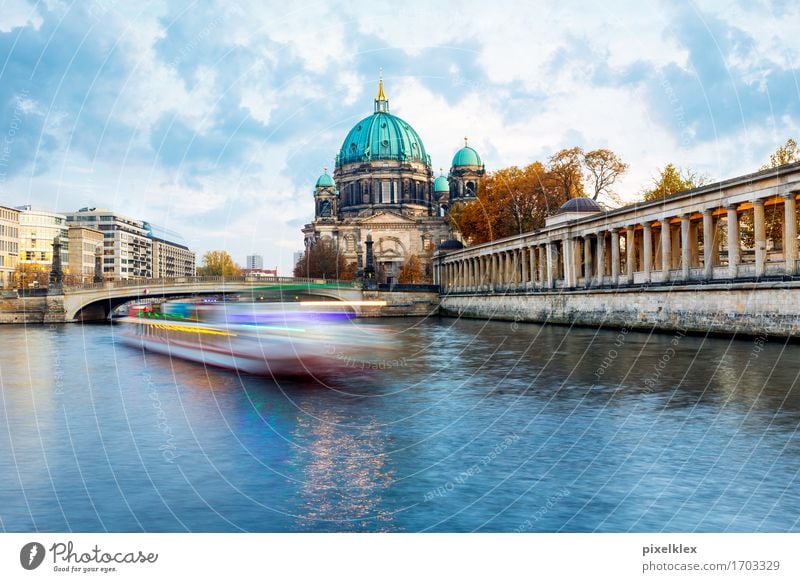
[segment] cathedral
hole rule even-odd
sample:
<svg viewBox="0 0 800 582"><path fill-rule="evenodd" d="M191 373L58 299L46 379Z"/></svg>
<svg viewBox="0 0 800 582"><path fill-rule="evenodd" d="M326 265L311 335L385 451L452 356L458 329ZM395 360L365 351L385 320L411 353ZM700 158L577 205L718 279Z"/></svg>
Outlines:
<svg viewBox="0 0 800 582"><path fill-rule="evenodd" d="M380 79L373 114L359 121L348 133L336 158L333 176L325 172L318 178L314 190L315 219L303 228L306 250L322 240L328 240L337 246L348 262L356 263L360 271L364 266L367 235L371 235L375 265L379 283L396 283L404 262L415 254L429 274L432 255L438 245L453 237L445 217L451 207L461 201L473 200L485 171L479 155L467 142L455 155L448 176L434 177L430 158L419 135L407 122L389 113L389 102Z"/></svg>

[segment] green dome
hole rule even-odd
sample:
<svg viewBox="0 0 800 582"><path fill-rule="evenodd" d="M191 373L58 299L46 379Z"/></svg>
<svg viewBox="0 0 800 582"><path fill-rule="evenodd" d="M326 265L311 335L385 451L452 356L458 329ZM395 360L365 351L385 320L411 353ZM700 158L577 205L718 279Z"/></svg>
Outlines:
<svg viewBox="0 0 800 582"><path fill-rule="evenodd" d="M482 164L481 160L477 152L472 148L466 145L458 151L455 155L452 162L452 167L467 166L481 166Z"/></svg>
<svg viewBox="0 0 800 582"><path fill-rule="evenodd" d="M449 184L448 180L445 176L441 175L435 179L434 184L434 192L449 192Z"/></svg>
<svg viewBox="0 0 800 582"><path fill-rule="evenodd" d="M407 122L387 112L379 111L357 123L346 136L337 159L337 165L377 160L411 161L415 160L430 166L430 159L418 134Z"/></svg>
<svg viewBox="0 0 800 582"><path fill-rule="evenodd" d="M333 178L326 172L320 175L316 183L316 188L323 187L336 187Z"/></svg>

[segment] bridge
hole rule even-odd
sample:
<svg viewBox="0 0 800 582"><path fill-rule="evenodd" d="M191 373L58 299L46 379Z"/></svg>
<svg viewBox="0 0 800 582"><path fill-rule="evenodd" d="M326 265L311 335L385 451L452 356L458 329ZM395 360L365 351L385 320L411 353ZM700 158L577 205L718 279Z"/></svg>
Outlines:
<svg viewBox="0 0 800 582"><path fill-rule="evenodd" d="M163 299L201 295L213 295L243 293L290 299L297 295L311 295L343 301L358 301L364 298L363 292L351 281L281 277L268 277L256 279L245 277L181 277L183 278L110 281L85 285L63 286L63 305L65 321L90 321L107 319L112 311L125 303L156 298Z"/></svg>
<svg viewBox="0 0 800 582"><path fill-rule="evenodd" d="M800 265L798 249L798 197L800 193L800 162L715 183L657 200L604 211L587 199L569 201L538 230L454 251L439 251L434 258L434 281L443 289L440 310L446 314L533 321L671 328L685 324L697 331L768 333L786 336L800 334Z"/></svg>

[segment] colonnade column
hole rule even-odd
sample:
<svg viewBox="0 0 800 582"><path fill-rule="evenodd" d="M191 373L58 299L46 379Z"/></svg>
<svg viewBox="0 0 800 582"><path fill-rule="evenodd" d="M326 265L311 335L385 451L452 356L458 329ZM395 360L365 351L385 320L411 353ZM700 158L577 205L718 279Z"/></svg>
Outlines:
<svg viewBox="0 0 800 582"><path fill-rule="evenodd" d="M796 198L794 192L789 192L784 197L784 237L783 244L786 264L785 269L787 275L795 275L797 271L798 245L797 237L796 206Z"/></svg>
<svg viewBox="0 0 800 582"><path fill-rule="evenodd" d="M536 254L537 250L535 246L528 247L529 259L530 280L532 289L535 285L536 281Z"/></svg>
<svg viewBox="0 0 800 582"><path fill-rule="evenodd" d="M661 247L662 269L662 282L666 282L670 280L671 259L671 246L670 225L666 216L661 221Z"/></svg>
<svg viewBox="0 0 800 582"><path fill-rule="evenodd" d="M603 285L605 273L605 231L599 231L597 235L597 285Z"/></svg>
<svg viewBox="0 0 800 582"><path fill-rule="evenodd" d="M612 284L617 285L618 283L620 260L619 233L617 229L611 231L612 259L611 270Z"/></svg>
<svg viewBox="0 0 800 582"><path fill-rule="evenodd" d="M766 231L764 201L763 199L757 199L753 201L754 228L755 264L755 273L756 277L760 277L765 274L766 254Z"/></svg>
<svg viewBox="0 0 800 582"><path fill-rule="evenodd" d="M538 256L538 266L540 286L543 287L546 285L546 270L547 258L545 255L545 248L540 244L537 248Z"/></svg>
<svg viewBox="0 0 800 582"><path fill-rule="evenodd" d="M626 227L626 270L628 278L628 285L633 283L635 267L635 232L633 224Z"/></svg>
<svg viewBox="0 0 800 582"><path fill-rule="evenodd" d="M715 246L713 222L712 209L708 208L703 210L703 234L704 248L703 252L704 268L704 279L709 280L713 279L713 271L714 255L713 251Z"/></svg>
<svg viewBox="0 0 800 582"><path fill-rule="evenodd" d="M554 246L552 242L547 242L545 246L546 252L546 264L547 288L553 288L555 282L554 275Z"/></svg>
<svg viewBox="0 0 800 582"><path fill-rule="evenodd" d="M687 212L681 215L681 279L685 281L689 280L690 256L690 216Z"/></svg>
<svg viewBox="0 0 800 582"><path fill-rule="evenodd" d="M650 222L645 222L643 225L643 263L644 281L647 283L651 282L652 258L652 252L653 248L652 241L652 226Z"/></svg>
<svg viewBox="0 0 800 582"><path fill-rule="evenodd" d="M584 282L586 287L590 287L593 274L591 243L590 235L585 235L583 238L584 252Z"/></svg>
<svg viewBox="0 0 800 582"><path fill-rule="evenodd" d="M736 204L732 204L727 207L728 251L728 273L730 278L736 278L738 275L738 266L740 258L740 242L738 216Z"/></svg>

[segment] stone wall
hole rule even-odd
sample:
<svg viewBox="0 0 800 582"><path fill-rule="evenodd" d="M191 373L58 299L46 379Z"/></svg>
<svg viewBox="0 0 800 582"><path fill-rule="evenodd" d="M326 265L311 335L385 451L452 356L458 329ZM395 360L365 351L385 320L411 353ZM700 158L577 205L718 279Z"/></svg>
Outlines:
<svg viewBox="0 0 800 582"><path fill-rule="evenodd" d="M699 333L759 335L764 334L782 337L797 337L800 332L800 282L765 282L722 285L698 285L657 288L630 288L622 289L539 292L531 294L453 295L441 297L440 314L474 318L612 327L626 327L671 331L680 329L688 332Z"/></svg>
<svg viewBox="0 0 800 582"><path fill-rule="evenodd" d="M24 297L16 298L0 298L0 324L55 323L64 323L64 313L63 296Z"/></svg>
<svg viewBox="0 0 800 582"><path fill-rule="evenodd" d="M363 291L363 299L367 301L386 301L387 305L383 307L361 307L359 317L422 317L430 315L434 315L438 312L439 296L436 292L396 292L374 291Z"/></svg>

